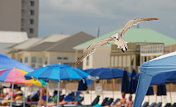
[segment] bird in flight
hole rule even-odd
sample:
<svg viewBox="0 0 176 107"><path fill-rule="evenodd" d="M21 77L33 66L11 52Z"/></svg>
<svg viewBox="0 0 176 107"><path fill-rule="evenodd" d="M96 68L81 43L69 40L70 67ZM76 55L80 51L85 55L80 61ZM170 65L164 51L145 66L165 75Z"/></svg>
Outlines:
<svg viewBox="0 0 176 107"><path fill-rule="evenodd" d="M121 31L115 34L108 38L92 43L90 46L88 46L86 50L85 50L80 58L78 58L73 67L77 67L75 66L80 63L83 59L95 52L96 47L101 46L103 46L109 44L110 42L114 42L115 46L116 44L118 49L119 47L122 51L123 52L127 51L128 47L127 48L127 43L122 37L131 27L133 25L137 24L141 22L156 20L160 19L158 18L141 18L137 19L129 20L126 24L121 30Z"/></svg>

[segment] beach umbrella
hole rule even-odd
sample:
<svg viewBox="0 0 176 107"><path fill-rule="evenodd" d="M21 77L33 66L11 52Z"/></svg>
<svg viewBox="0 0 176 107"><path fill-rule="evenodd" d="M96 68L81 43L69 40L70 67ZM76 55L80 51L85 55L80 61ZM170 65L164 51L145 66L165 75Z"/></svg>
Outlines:
<svg viewBox="0 0 176 107"><path fill-rule="evenodd" d="M38 69L30 73L25 75L25 78L28 79L36 78L37 79L52 80L58 82L58 92L59 92L59 83L62 79L63 81L70 80L79 80L84 79L90 77L90 75L84 72L83 71L76 68L74 68L68 65L62 64L54 64L44 67ZM47 85L47 92L48 90L48 83ZM47 97L47 103L48 101L48 95ZM57 105L59 101L59 99L57 101ZM58 93L58 99L59 98L59 95Z"/></svg>
<svg viewBox="0 0 176 107"><path fill-rule="evenodd" d="M25 72L25 71L13 68L14 69L8 69L2 70L1 68L0 75L0 82L8 83L12 84L12 94L13 96L14 84L22 85L31 86L33 84L38 86L42 86L42 83L38 81L32 80L25 80L24 75L28 73L29 72ZM10 103L11 105L12 107L12 102ZM12 100L13 100L12 96L11 99Z"/></svg>
<svg viewBox="0 0 176 107"><path fill-rule="evenodd" d="M1 55L0 53L0 70L13 69L14 68L26 71L26 72L30 72L34 70L34 69L22 63L12 59L4 55ZM12 88L12 93L13 91L13 86ZM14 86L14 85L15 84L11 85ZM12 107L12 102L11 105Z"/></svg>
<svg viewBox="0 0 176 107"><path fill-rule="evenodd" d="M98 79L101 79L99 80L104 79L109 79L118 78L122 78L123 76L124 70L113 68L99 68L95 69L88 69L83 71L89 74L94 77L98 77ZM126 72L128 76L131 76L131 73L127 72Z"/></svg>
<svg viewBox="0 0 176 107"><path fill-rule="evenodd" d="M1 55L0 53L0 69L10 69L14 68L22 70L28 72L32 72L34 69L22 63L12 59L4 55Z"/></svg>
<svg viewBox="0 0 176 107"><path fill-rule="evenodd" d="M130 93L129 82L129 78L127 74L127 71L124 71L122 80L122 84L120 85L122 85L121 90L121 92L128 93Z"/></svg>
<svg viewBox="0 0 176 107"><path fill-rule="evenodd" d="M124 70L115 68L98 68L94 69L90 69L84 70L84 71L94 77L99 77L97 78L101 80L108 79L122 78L124 73ZM113 93L113 98L114 96L114 86L112 81ZM127 72L126 72L128 76L131 76L131 73Z"/></svg>
<svg viewBox="0 0 176 107"><path fill-rule="evenodd" d="M136 71L133 69L131 76L130 83L130 94L131 94L135 93L137 86L138 80L134 78L136 75Z"/></svg>
<svg viewBox="0 0 176 107"><path fill-rule="evenodd" d="M44 86L45 85L43 81L42 83L42 80L38 81L38 80L31 79L33 80L26 80L24 77L24 75L28 73L29 72L26 72L22 70L13 68L14 69L9 69L1 70L0 73L0 82L8 83L13 84L23 85L30 86L33 84L38 86L42 86L42 85Z"/></svg>

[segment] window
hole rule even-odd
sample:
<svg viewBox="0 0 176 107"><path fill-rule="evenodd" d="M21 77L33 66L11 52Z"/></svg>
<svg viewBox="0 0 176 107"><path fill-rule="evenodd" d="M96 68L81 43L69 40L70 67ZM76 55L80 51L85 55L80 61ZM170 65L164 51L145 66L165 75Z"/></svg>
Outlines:
<svg viewBox="0 0 176 107"><path fill-rule="evenodd" d="M30 6L34 6L34 4L35 6L34 1L30 1Z"/></svg>
<svg viewBox="0 0 176 107"><path fill-rule="evenodd" d="M45 61L45 65L49 64L48 63L48 58L46 56Z"/></svg>
<svg viewBox="0 0 176 107"><path fill-rule="evenodd" d="M24 59L24 63L28 63L28 57L25 57Z"/></svg>
<svg viewBox="0 0 176 107"><path fill-rule="evenodd" d="M62 60L62 57L57 57L58 60Z"/></svg>
<svg viewBox="0 0 176 107"><path fill-rule="evenodd" d="M34 10L30 10L30 15L34 15Z"/></svg>
<svg viewBox="0 0 176 107"><path fill-rule="evenodd" d="M41 67L43 66L43 59L41 57L38 59L39 65L38 63L39 67Z"/></svg>
<svg viewBox="0 0 176 107"><path fill-rule="evenodd" d="M68 57L65 57L62 59L67 60L68 60Z"/></svg>
<svg viewBox="0 0 176 107"><path fill-rule="evenodd" d="M31 57L31 67L35 68L36 66L37 58L35 57Z"/></svg>
<svg viewBox="0 0 176 107"><path fill-rule="evenodd" d="M30 24L34 24L34 20L32 19L30 19Z"/></svg>
<svg viewBox="0 0 176 107"><path fill-rule="evenodd" d="M37 61L36 57L32 57L31 59L31 63L36 63Z"/></svg>
<svg viewBox="0 0 176 107"><path fill-rule="evenodd" d="M32 28L30 28L29 31L29 33L34 33L34 29Z"/></svg>
<svg viewBox="0 0 176 107"><path fill-rule="evenodd" d="M86 61L86 66L89 66L89 56L87 56Z"/></svg>

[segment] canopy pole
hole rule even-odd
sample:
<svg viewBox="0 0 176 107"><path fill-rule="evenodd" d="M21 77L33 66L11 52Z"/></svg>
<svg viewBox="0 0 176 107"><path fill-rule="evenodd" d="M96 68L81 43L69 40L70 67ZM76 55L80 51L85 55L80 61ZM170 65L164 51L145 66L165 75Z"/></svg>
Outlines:
<svg viewBox="0 0 176 107"><path fill-rule="evenodd" d="M46 86L47 86L47 87L46 100L46 107L48 107L48 92L49 84L49 80Z"/></svg>
<svg viewBox="0 0 176 107"><path fill-rule="evenodd" d="M104 90L103 87L104 89L104 81L102 79L102 101L104 98L104 92L103 94Z"/></svg>
<svg viewBox="0 0 176 107"><path fill-rule="evenodd" d="M172 87L171 89L171 84L169 84L170 91L170 95L171 105L172 103L172 98L171 91Z"/></svg>
<svg viewBox="0 0 176 107"><path fill-rule="evenodd" d="M57 95L58 93L57 98L57 107L59 104L59 100L60 96L59 98L60 94L59 96L60 92L59 94L60 88L60 80L58 83L58 91Z"/></svg>
<svg viewBox="0 0 176 107"><path fill-rule="evenodd" d="M112 79L112 88L113 94L112 92L113 96L113 100L114 98L114 79Z"/></svg>
<svg viewBox="0 0 176 107"><path fill-rule="evenodd" d="M22 101L23 99L23 107L25 107L25 94L24 94L26 90L26 87L24 87L23 97Z"/></svg>
<svg viewBox="0 0 176 107"><path fill-rule="evenodd" d="M11 97L10 107L12 107L13 96L14 84L12 84L12 88Z"/></svg>

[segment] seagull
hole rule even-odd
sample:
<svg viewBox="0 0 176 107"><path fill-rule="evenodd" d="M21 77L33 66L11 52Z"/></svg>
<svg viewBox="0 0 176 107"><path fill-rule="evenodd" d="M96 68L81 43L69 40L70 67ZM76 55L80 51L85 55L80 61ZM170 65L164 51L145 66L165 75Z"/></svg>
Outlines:
<svg viewBox="0 0 176 107"><path fill-rule="evenodd" d="M132 27L130 26L135 25L141 22L151 21L153 20L157 20L160 18L141 18L137 19L129 20L126 24L121 30L121 31L115 34L108 38L92 43L90 46L88 46L86 50L85 50L80 58L78 58L73 67L77 67L75 66L80 63L83 59L92 54L95 52L96 47L100 46L104 46L110 43L110 42L114 42L114 44L118 46L116 47L122 50L122 52L123 52L127 51L128 47L127 46L127 42L121 37Z"/></svg>

